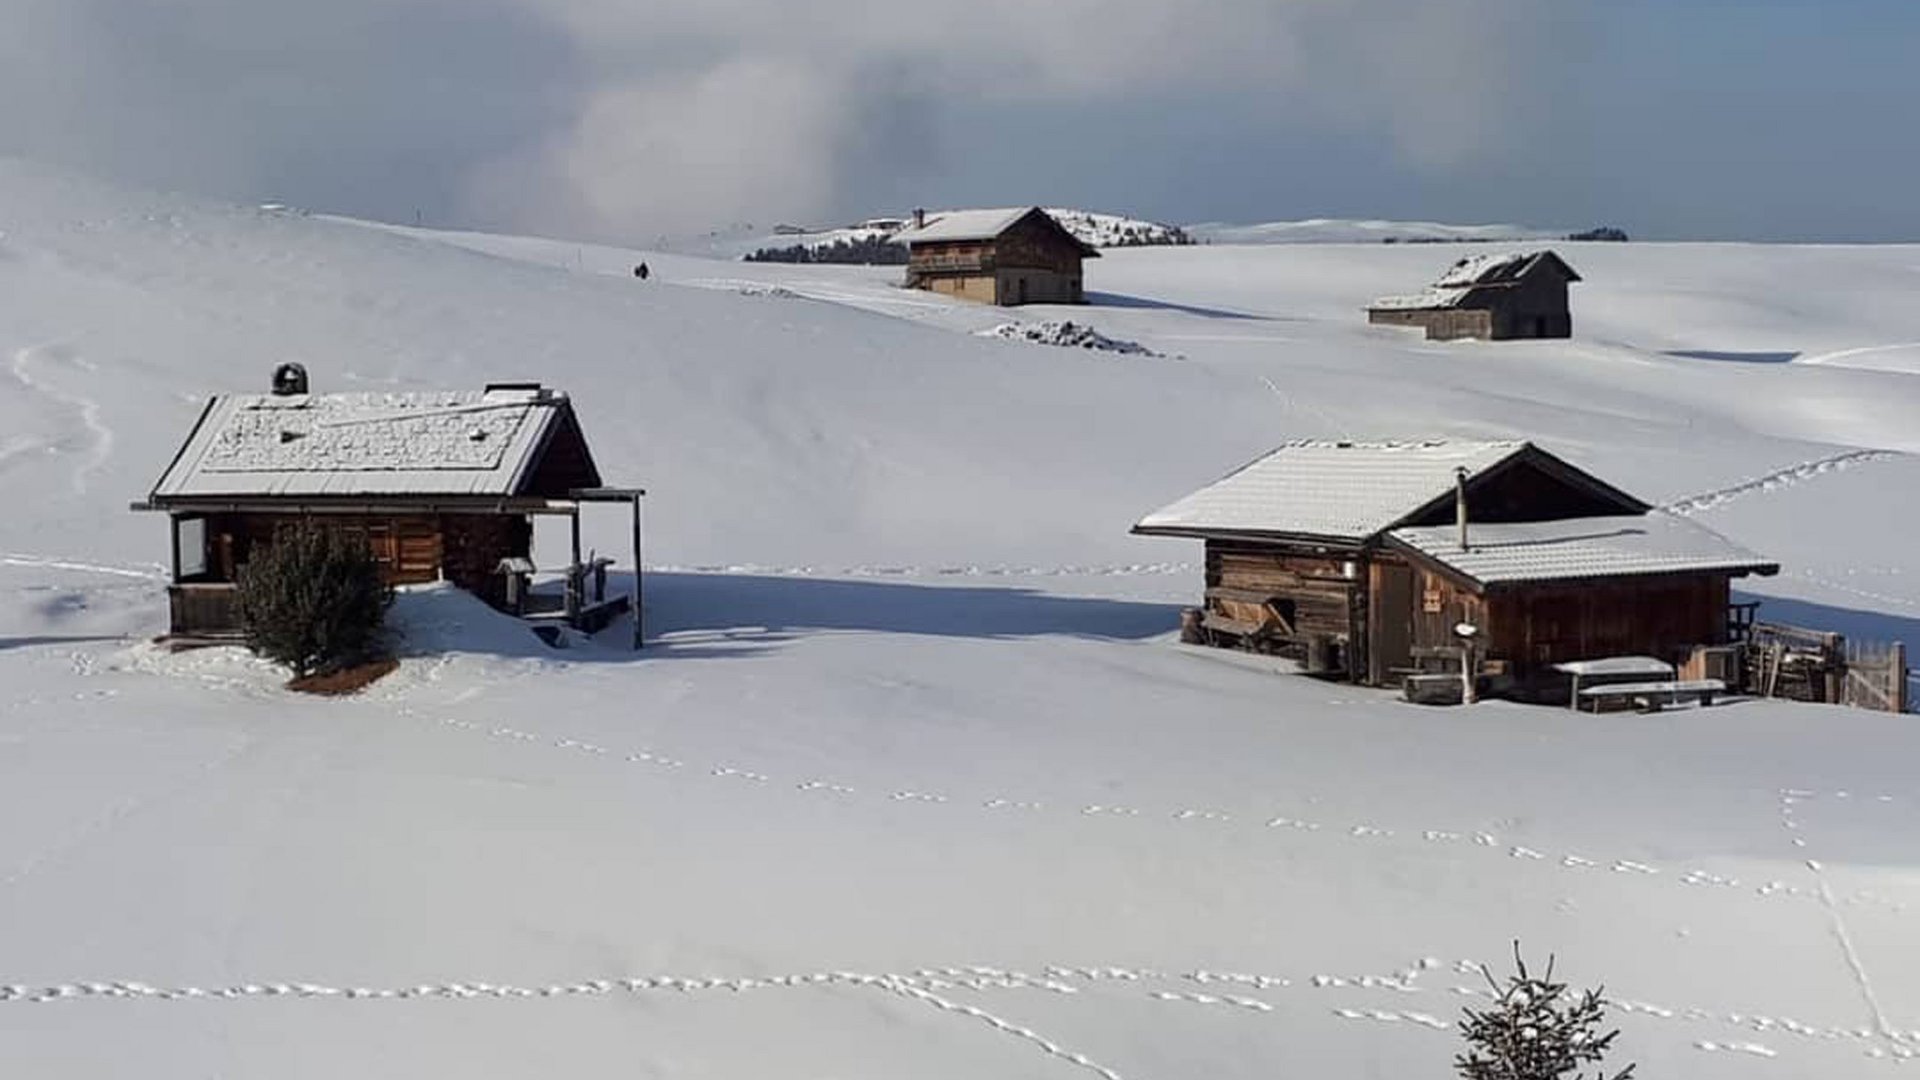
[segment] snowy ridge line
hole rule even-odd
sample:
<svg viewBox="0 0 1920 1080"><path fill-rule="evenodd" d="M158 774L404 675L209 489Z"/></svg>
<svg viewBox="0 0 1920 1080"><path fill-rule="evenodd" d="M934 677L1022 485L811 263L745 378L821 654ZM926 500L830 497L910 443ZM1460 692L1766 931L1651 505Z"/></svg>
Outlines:
<svg viewBox="0 0 1920 1080"><path fill-rule="evenodd" d="M878 577L1042 577L1160 576L1191 573L1200 569L1197 563L1142 563L1038 566L984 566L968 565L946 566L868 565L840 568L827 568L812 566L774 566L754 564L677 564L647 565L649 573L847 578Z"/></svg>
<svg viewBox="0 0 1920 1080"><path fill-rule="evenodd" d="M168 576L165 569L155 564L152 570L107 565L75 561L60 557L44 556L25 553L0 552L0 565L15 566L38 569L57 569L152 581L165 581Z"/></svg>
<svg viewBox="0 0 1920 1080"><path fill-rule="evenodd" d="M1425 843L1467 846L1516 859L1542 862L1561 872L1605 872L1671 880L1684 887L1749 888L1743 881L1694 868L1669 876L1660 868L1633 860L1591 858L1570 852L1554 859L1544 852L1520 845L1505 846L1493 833L1427 830L1421 835ZM443 716L437 724L508 741L536 744L665 769L681 769L686 763L647 749L623 754L598 744ZM1088 803L1073 811L1080 816L1191 822L1219 826L1245 823L1215 810L1191 808L1146 812L1136 807ZM1043 801L993 797L975 801L976 808L985 811L1064 812ZM893 788L883 796L892 802L938 805L965 805L947 794ZM1368 824L1358 824L1326 835L1356 842L1376 843L1397 838L1395 831ZM1819 902L1819 893L1776 881L1750 887L1758 899L1781 897ZM703 770L710 778L763 784L776 782L771 775L718 763ZM809 793L822 792L841 797L860 797L870 793L816 778L791 783L792 790ZM1264 828L1322 832L1322 823L1278 816L1266 822ZM1904 914L1908 905L1867 894L1846 897L1844 903L1877 905ZM416 715L403 709L404 717Z"/></svg>
<svg viewBox="0 0 1920 1080"><path fill-rule="evenodd" d="M1722 488L1679 499L1665 505L1661 508L1682 517L1717 507L1748 494L1791 486L1829 472L1839 471L1868 461L1904 457L1901 452L1877 449L1864 449L1846 452L1808 461Z"/></svg>

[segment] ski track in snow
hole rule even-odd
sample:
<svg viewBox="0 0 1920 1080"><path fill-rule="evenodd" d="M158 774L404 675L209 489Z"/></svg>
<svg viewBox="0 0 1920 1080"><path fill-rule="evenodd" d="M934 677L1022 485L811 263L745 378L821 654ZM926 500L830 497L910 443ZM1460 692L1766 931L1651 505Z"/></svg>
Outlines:
<svg viewBox="0 0 1920 1080"><path fill-rule="evenodd" d="M1670 502L1663 509L1678 515L1686 516L1714 508L1749 494L1789 487L1831 472L1839 471L1870 461L1904 457L1900 452L1877 449L1860 449L1811 460L1728 486Z"/></svg>
<svg viewBox="0 0 1920 1080"><path fill-rule="evenodd" d="M28 391L42 395L74 414L85 434L86 454L72 472L72 489L77 494L86 495L89 477L112 455L115 432L101 421L99 404L91 398L54 389L33 377L29 369L37 362L59 359L89 372L94 367L63 345L50 344L24 348L14 352L10 367L13 378Z"/></svg>
<svg viewBox="0 0 1920 1080"><path fill-rule="evenodd" d="M1671 873L1642 861L1569 853L1557 856L1525 846L1507 845L1488 831L1410 830L1404 844L1419 836L1422 843L1474 850L1524 861L1535 861L1562 873L1603 873L1673 882L1683 887L1707 887L1748 892L1755 899L1787 898L1826 903L1820 891L1776 881L1756 885L1694 867ZM1155 810L1112 804L1079 804L1073 812L1084 818L1106 817L1319 833L1337 840L1369 844L1396 840L1396 830L1365 823L1323 830L1323 823L1281 816L1255 826L1213 808L1187 807ZM968 799L896 786L868 792L818 778L785 783L792 791L847 797L882 795L891 803L970 806L981 811L1047 813L1067 807L1068 803L1000 796ZM649 748L623 753L599 744L451 717L441 717L438 725L507 741L595 755L658 769L679 770L688 764ZM715 764L704 770L710 778L768 784L776 782L772 776L730 764ZM1866 894L1833 899L1834 904L1878 906L1903 915L1909 909L1905 903ZM401 708L400 715L419 718L413 710Z"/></svg>
<svg viewBox="0 0 1920 1080"><path fill-rule="evenodd" d="M56 569L151 581L166 581L167 575L166 569L155 564L152 569L113 566L24 553L0 552L0 565L39 569Z"/></svg>

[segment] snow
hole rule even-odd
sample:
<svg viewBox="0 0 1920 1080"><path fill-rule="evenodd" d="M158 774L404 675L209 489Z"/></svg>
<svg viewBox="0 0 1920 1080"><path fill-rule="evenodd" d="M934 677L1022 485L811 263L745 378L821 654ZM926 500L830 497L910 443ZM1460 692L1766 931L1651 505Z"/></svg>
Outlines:
<svg viewBox="0 0 1920 1080"><path fill-rule="evenodd" d="M1542 523L1470 523L1467 551L1460 550L1457 526L1395 529L1391 537L1480 583L1579 579L1711 569L1772 574L1777 564L1677 515L1656 511L1642 516L1605 517Z"/></svg>
<svg viewBox="0 0 1920 1080"><path fill-rule="evenodd" d="M1186 226L1186 231L1200 241L1213 244L1391 243L1492 242L1554 238L1554 234L1509 224L1464 225L1424 222L1316 218L1299 220L1246 224L1211 222Z"/></svg>
<svg viewBox="0 0 1920 1080"><path fill-rule="evenodd" d="M1124 355L1163 356L1135 342L1110 338L1087 324L1066 320L1035 323L1004 323L980 332L980 336L1067 348L1076 348Z"/></svg>
<svg viewBox="0 0 1920 1080"><path fill-rule="evenodd" d="M1088 272L1094 308L1023 310L1023 319L1072 319L1187 361L1143 362L975 338L1007 314L896 289L897 269L767 266L542 240L392 229L123 190L11 162L0 171L0 708L0 1071L21 1077L755 1075L1270 1077L1293 1061L1338 1062L1354 1076L1444 1073L1458 1017L1517 938L1577 985L1607 984L1625 1060L1650 1076L1879 1076L1920 1051L1920 877L1912 718L1778 703L1733 703L1674 715L1594 717L1497 703L1441 711L1283 673L1277 661L1176 645L1176 612L1202 588L1196 543L1128 536L1139 515L1288 440L1529 439L1784 564L1781 577L1746 582L1772 617L1920 642L1920 505L1895 496L1920 482L1917 379L1868 349L1920 340L1916 248L1568 244L1583 275L1573 341L1426 344L1364 325L1366 299L1433 271L1432 249L1388 244L1112 250ZM168 653L144 642L164 624L165 524L129 513L214 393L256 392L283 360L305 363L318 391L410 392L528 378L569 390L602 472L649 483L648 650L581 638L558 650L450 588L408 591L394 612L411 642L399 670L354 699L304 699L236 649ZM619 552L624 521L610 513L587 543Z"/></svg>
<svg viewBox="0 0 1920 1080"><path fill-rule="evenodd" d="M1457 469L1477 474L1521 453L1526 443L1505 441L1433 440L1422 442L1385 442L1306 440L1285 444L1213 483L1141 518L1138 529L1194 536L1253 533L1362 540L1381 532L1455 490Z"/></svg>
<svg viewBox="0 0 1920 1080"><path fill-rule="evenodd" d="M210 400L206 415L154 488L156 496L313 493L344 494L445 492L499 495L514 494L529 461L544 443L566 400L536 391L495 389L289 395L225 394Z"/></svg>

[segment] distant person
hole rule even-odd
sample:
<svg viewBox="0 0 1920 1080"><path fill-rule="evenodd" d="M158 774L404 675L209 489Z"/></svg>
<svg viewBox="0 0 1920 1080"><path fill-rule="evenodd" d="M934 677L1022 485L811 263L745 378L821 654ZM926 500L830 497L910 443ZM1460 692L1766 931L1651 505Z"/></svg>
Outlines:
<svg viewBox="0 0 1920 1080"><path fill-rule="evenodd" d="M634 276L642 281L647 280L650 276L650 270L647 264L643 261L634 268Z"/></svg>

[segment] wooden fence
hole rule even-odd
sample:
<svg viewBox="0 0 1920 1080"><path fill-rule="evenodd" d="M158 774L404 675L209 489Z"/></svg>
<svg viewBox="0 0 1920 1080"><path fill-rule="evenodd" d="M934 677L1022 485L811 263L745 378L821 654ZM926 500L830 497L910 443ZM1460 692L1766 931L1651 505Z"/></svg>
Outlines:
<svg viewBox="0 0 1920 1080"><path fill-rule="evenodd" d="M1761 697L1836 704L1881 711L1908 712L1912 699L1904 644L1849 642L1843 635L1756 621L1745 638L1742 678L1746 691Z"/></svg>
<svg viewBox="0 0 1920 1080"><path fill-rule="evenodd" d="M1910 676L1907 669L1905 648L1902 643L1881 644L1849 643L1846 647L1845 671L1840 703L1859 708L1905 713L1910 707Z"/></svg>

